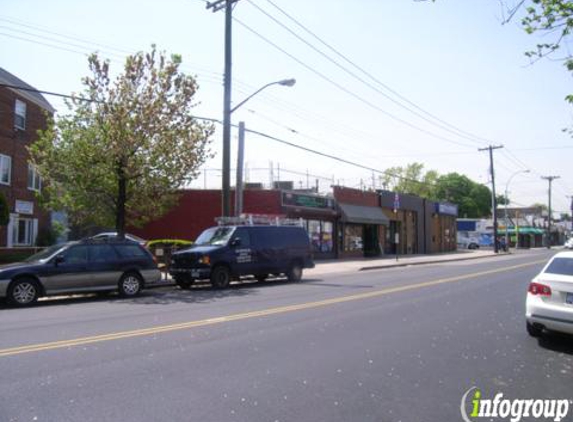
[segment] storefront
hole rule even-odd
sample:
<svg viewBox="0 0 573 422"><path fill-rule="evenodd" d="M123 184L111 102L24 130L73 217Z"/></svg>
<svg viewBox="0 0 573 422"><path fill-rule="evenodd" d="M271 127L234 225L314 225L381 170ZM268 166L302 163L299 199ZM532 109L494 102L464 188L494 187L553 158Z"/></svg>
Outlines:
<svg viewBox="0 0 573 422"><path fill-rule="evenodd" d="M433 211L431 215L431 222L429 225L430 229L431 241L429 252L432 253L451 252L457 250L457 221L458 209L457 205L446 203L433 203Z"/></svg>
<svg viewBox="0 0 573 422"><path fill-rule="evenodd" d="M384 254L412 254L425 253L424 244L424 208L426 200L417 196L386 191L379 191L380 205L383 211L390 221L386 237Z"/></svg>
<svg viewBox="0 0 573 422"><path fill-rule="evenodd" d="M381 254L384 248L384 243L386 228L390 222L379 207L372 207L339 203L338 205L341 212L339 236L339 244L341 247L341 255L346 256L377 256Z"/></svg>
<svg viewBox="0 0 573 422"><path fill-rule="evenodd" d="M282 212L289 218L296 218L301 220L309 235L310 241L315 259L336 258L335 235L337 212L332 198L312 194L287 191L281 191Z"/></svg>

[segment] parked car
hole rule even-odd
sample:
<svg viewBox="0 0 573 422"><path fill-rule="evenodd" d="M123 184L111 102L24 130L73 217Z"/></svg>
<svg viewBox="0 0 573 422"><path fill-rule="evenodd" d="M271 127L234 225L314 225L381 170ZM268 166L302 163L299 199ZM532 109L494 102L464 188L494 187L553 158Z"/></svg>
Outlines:
<svg viewBox="0 0 573 422"><path fill-rule="evenodd" d="M458 232L457 237L457 248L460 249L479 249L480 245L479 244L479 240L477 237L468 235L467 232Z"/></svg>
<svg viewBox="0 0 573 422"><path fill-rule="evenodd" d="M105 232L99 233L91 237L91 239L98 240L118 240L118 233L115 231L111 232ZM132 234L126 233L125 235L125 239L131 241L135 242L143 246L147 245L147 240L141 238Z"/></svg>
<svg viewBox="0 0 573 422"><path fill-rule="evenodd" d="M565 248L569 249L573 249L573 237L571 238L570 238L566 241L564 245L565 247Z"/></svg>
<svg viewBox="0 0 573 422"><path fill-rule="evenodd" d="M32 304L41 296L69 293L116 291L123 297L132 297L138 295L147 283L152 283L160 280L160 273L151 253L139 244L131 241L95 241L90 239L53 246L33 256L22 262L0 266L0 298L6 298L13 304L20 306Z"/></svg>
<svg viewBox="0 0 573 422"><path fill-rule="evenodd" d="M173 253L169 272L181 288L188 289L195 280L210 280L215 289L227 287L232 279L236 279L251 274L261 281L265 279L271 274L284 274L292 281L298 281L302 278L303 268L314 268L308 234L305 229L299 226L221 226L207 229L197 239L193 247Z"/></svg>
<svg viewBox="0 0 573 422"><path fill-rule="evenodd" d="M545 267L530 283L526 301L526 309L527 331L531 336L538 337L542 335L545 329L573 334L573 252L560 252L551 258Z"/></svg>

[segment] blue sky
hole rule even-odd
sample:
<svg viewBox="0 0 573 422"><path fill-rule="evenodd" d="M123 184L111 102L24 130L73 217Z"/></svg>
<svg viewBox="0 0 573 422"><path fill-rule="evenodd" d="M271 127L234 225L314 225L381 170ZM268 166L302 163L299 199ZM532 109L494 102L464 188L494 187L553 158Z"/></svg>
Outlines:
<svg viewBox="0 0 573 422"><path fill-rule="evenodd" d="M488 155L476 150L492 142L507 147L495 152L497 190L502 194L511 175L528 167L532 173L515 175L509 187L510 196L518 206L547 201L547 182L540 179L544 175L561 175L554 183L553 208L567 212L573 192L573 169L570 164L573 141L561 129L571 125L571 109L563 98L572 91L570 77L559 62L545 60L531 65L523 53L541 39L525 34L516 21L502 26L498 0L441 0L434 3L409 0L239 0L234 11L233 103L237 103L265 83L287 78L297 78L294 88L271 86L234 113L233 122L244 120L248 128L380 170L417 161L442 174L456 170L481 183L488 183ZM64 93L81 90L80 79L87 73L86 54L97 50L119 70L125 55L157 44L159 49L183 55L185 72L196 75L200 85L196 115L218 118L222 117L223 13L211 13L202 0L134 1L0 0L0 65L39 89ZM275 166L274 177L295 181L297 186L307 186L307 171L311 185L318 176L322 191L334 182L354 187L372 184L372 173L298 150L254 135L248 135L246 154L249 181L270 182L270 162ZM192 186L220 187L221 158L219 154L204 166L207 170ZM376 78L376 82L329 50L275 8L275 4L355 64ZM371 86L352 76L289 33L268 15L290 28ZM213 139L213 151L220 151L220 130ZM60 99L49 98L57 109L64 109ZM425 121L395 102L424 115ZM438 123L423 112L439 118ZM401 96L397 98L387 87Z"/></svg>

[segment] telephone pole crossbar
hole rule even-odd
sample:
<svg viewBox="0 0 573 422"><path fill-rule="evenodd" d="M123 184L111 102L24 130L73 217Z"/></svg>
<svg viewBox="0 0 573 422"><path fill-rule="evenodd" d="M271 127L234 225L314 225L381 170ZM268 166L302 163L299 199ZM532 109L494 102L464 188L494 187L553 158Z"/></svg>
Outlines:
<svg viewBox="0 0 573 422"><path fill-rule="evenodd" d="M493 236L494 252L499 253L498 234L497 204L495 185L494 159L493 158L493 150L503 148L503 145L490 145L487 147L478 149L478 151L489 151L490 165L490 171L492 187L492 205L493 227Z"/></svg>

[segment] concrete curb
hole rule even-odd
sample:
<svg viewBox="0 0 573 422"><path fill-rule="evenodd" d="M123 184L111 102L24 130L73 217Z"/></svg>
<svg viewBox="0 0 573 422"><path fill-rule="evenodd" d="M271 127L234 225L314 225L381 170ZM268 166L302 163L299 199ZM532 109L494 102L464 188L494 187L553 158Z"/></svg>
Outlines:
<svg viewBox="0 0 573 422"><path fill-rule="evenodd" d="M382 265L362 267L357 270L360 271L364 271L391 268L404 267L417 265L421 265L443 263L456 262L496 257L511 255L510 253L505 253L501 254L497 254L485 255L469 257L463 257L452 259L437 259L429 261L404 262L400 263L400 262L393 264Z"/></svg>

